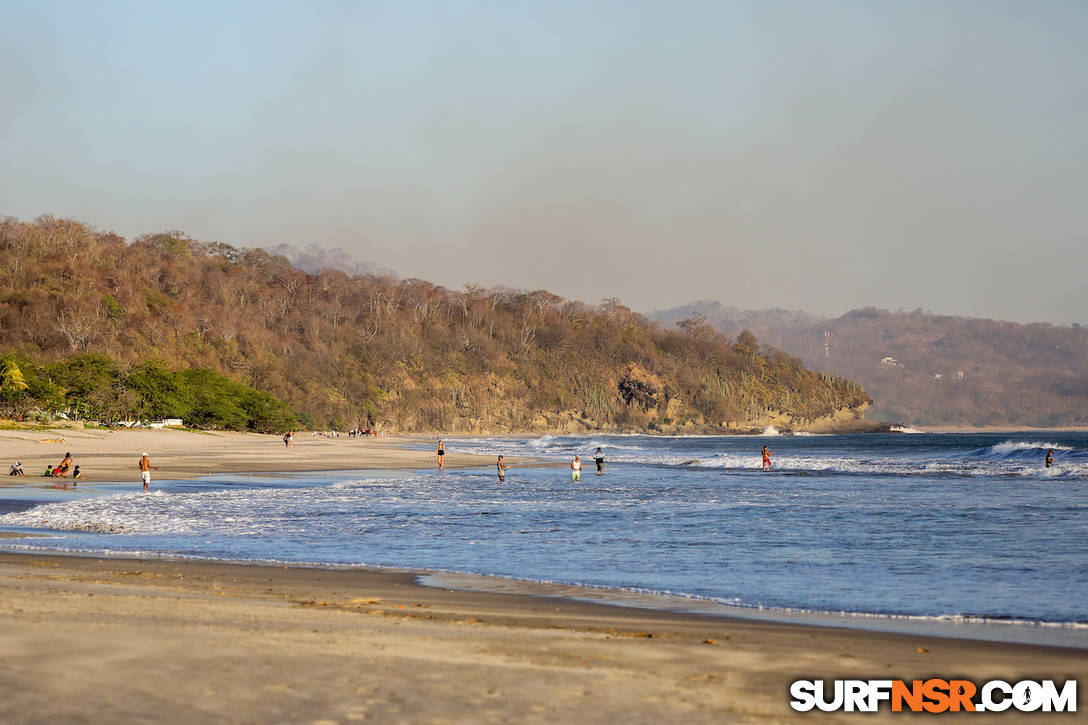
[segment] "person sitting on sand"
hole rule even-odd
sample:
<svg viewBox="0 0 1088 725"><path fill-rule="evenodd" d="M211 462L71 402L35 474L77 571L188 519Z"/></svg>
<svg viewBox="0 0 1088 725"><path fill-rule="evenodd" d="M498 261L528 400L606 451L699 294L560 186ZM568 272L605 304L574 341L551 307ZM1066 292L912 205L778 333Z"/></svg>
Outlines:
<svg viewBox="0 0 1088 725"><path fill-rule="evenodd" d="M505 482L505 471L509 466L504 463L504 457L500 454L497 459L497 468L498 478L500 482Z"/></svg>
<svg viewBox="0 0 1088 725"><path fill-rule="evenodd" d="M444 470L444 460L445 452L444 441L439 440L437 445L436 454L439 472Z"/></svg>
<svg viewBox="0 0 1088 725"><path fill-rule="evenodd" d="M23 476L25 475L20 461L14 461L10 468L9 476Z"/></svg>
<svg viewBox="0 0 1088 725"><path fill-rule="evenodd" d="M149 460L148 453L144 452L138 464L141 472L141 476L144 490L147 492L151 479L150 469L158 470L158 467L151 465Z"/></svg>
<svg viewBox="0 0 1088 725"><path fill-rule="evenodd" d="M580 478L582 466L579 455L576 455L570 465L572 471L571 478L572 482L576 482L580 481Z"/></svg>
<svg viewBox="0 0 1088 725"><path fill-rule="evenodd" d="M53 477L54 473L53 472L54 468L50 465L47 465L45 472L42 475L46 477Z"/></svg>
<svg viewBox="0 0 1088 725"><path fill-rule="evenodd" d="M76 465L73 470L73 479L78 480L83 478L83 476L78 465Z"/></svg>
<svg viewBox="0 0 1088 725"><path fill-rule="evenodd" d="M770 457L774 452L768 450L768 448L765 444L762 449L762 466L764 471L767 471L771 469L771 461Z"/></svg>

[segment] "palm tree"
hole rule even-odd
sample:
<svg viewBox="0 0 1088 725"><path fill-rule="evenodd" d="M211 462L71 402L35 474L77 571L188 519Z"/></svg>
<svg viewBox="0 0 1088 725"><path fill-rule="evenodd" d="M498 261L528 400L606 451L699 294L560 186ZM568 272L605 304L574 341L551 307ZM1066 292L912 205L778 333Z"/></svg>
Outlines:
<svg viewBox="0 0 1088 725"><path fill-rule="evenodd" d="M9 359L0 359L0 398L3 402L3 407L6 414L14 415L19 404L25 396L20 394L29 387L24 378L22 371L16 363Z"/></svg>
<svg viewBox="0 0 1088 725"><path fill-rule="evenodd" d="M0 392L19 391L25 390L29 387L25 380L22 372L18 365L10 359L0 360Z"/></svg>

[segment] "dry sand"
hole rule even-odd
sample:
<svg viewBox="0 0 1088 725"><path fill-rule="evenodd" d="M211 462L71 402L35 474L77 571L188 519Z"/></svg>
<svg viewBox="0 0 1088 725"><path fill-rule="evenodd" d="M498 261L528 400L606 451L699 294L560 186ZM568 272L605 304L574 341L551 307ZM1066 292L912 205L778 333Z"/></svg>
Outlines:
<svg viewBox="0 0 1088 725"><path fill-rule="evenodd" d="M47 465L58 466L67 451L73 453L73 465L79 465L87 482L141 481L137 463L143 452L148 452L151 462L160 469L152 472L153 480L182 480L204 475L228 472L268 473L334 470L423 468L437 466L434 452L405 449L406 439L390 437L332 438L296 432L294 445L287 449L281 436L226 432L203 432L164 429L80 430L72 429L26 430L0 430L0 484L26 484L32 477L52 484L52 479L40 477ZM446 467L478 466L491 462L489 458L451 452L446 455ZM4 476L10 463L16 460L22 463L26 478L20 479ZM429 446L436 444L437 440L424 439Z"/></svg>
<svg viewBox="0 0 1088 725"><path fill-rule="evenodd" d="M788 683L801 677L918 678L957 676L972 680L1086 677L1088 661L1083 651L865 632L658 612L510 594L485 594L419 587L410 573L0 554L0 722L337 723L364 721L383 723L756 723L857 721L858 716L793 713L788 706ZM974 715L969 722L1072 721L1081 715ZM864 720L887 721L905 717L886 712Z"/></svg>

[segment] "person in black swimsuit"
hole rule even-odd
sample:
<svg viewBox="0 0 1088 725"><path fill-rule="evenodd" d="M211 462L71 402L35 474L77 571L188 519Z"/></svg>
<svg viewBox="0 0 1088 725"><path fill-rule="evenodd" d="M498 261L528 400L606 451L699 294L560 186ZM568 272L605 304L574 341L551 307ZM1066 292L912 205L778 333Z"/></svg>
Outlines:
<svg viewBox="0 0 1088 725"><path fill-rule="evenodd" d="M1045 460L1045 467L1048 468L1052 466L1053 460L1053 450L1048 450Z"/></svg>
<svg viewBox="0 0 1088 725"><path fill-rule="evenodd" d="M438 470L443 471L444 469L444 459L445 453L444 442L440 440L437 446L436 453L438 465Z"/></svg>

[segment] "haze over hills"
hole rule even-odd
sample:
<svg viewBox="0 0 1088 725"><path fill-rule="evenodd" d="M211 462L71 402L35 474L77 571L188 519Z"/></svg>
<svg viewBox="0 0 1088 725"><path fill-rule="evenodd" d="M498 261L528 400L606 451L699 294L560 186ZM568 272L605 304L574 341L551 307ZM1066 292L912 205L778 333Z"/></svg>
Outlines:
<svg viewBox="0 0 1088 725"><path fill-rule="evenodd" d="M288 424L287 411L236 386L240 384L287 402L298 419L320 427L380 426L395 431L487 432L616 430L645 431L748 431L768 425L809 430L873 427L861 418L869 396L851 380L805 370L795 358L761 345L748 333L729 340L704 324L669 332L613 299L595 307L546 292L470 286L455 292L427 282L327 269L344 260L336 254L306 262L317 272L307 273L279 254L195 240L177 232L146 235L131 241L77 222L45 216L30 222L0 219L0 363L16 363L32 385L24 390L0 380L0 400L11 410L42 407L77 409L99 418L175 416L177 406L190 406L211 424L271 428Z"/></svg>
<svg viewBox="0 0 1088 725"><path fill-rule="evenodd" d="M921 310L892 312L873 308L855 309L835 319L782 309L743 310L713 301L701 301L648 315L665 323L702 317L725 335L735 335L748 328L761 340L800 358L810 368L845 376L860 382L875 400L869 417L915 425L1052 427L1088 425L1088 330L1078 325L1027 324L934 314ZM825 332L830 333L826 353Z"/></svg>

